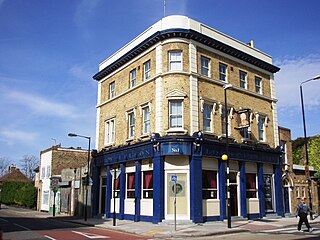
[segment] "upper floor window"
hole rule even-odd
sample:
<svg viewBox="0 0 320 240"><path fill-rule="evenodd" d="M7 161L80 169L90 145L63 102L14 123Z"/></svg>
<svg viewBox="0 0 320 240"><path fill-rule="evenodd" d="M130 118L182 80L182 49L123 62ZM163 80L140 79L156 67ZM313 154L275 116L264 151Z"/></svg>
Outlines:
<svg viewBox="0 0 320 240"><path fill-rule="evenodd" d="M211 119L213 107L214 106L204 103L203 108L203 130L206 132L212 132L211 123L212 125L212 119Z"/></svg>
<svg viewBox="0 0 320 240"><path fill-rule="evenodd" d="M210 75L209 67L210 65L210 61L209 59L205 57L201 57L201 75L204 76L209 77Z"/></svg>
<svg viewBox="0 0 320 240"><path fill-rule="evenodd" d="M217 199L217 173L216 171L208 170L202 170L202 198L205 199Z"/></svg>
<svg viewBox="0 0 320 240"><path fill-rule="evenodd" d="M150 110L149 106L145 106L147 107L142 108L143 114L143 134L150 133Z"/></svg>
<svg viewBox="0 0 320 240"><path fill-rule="evenodd" d="M136 85L136 69L132 69L134 70L130 71L130 88L137 86Z"/></svg>
<svg viewBox="0 0 320 240"><path fill-rule="evenodd" d="M239 74L240 82L240 87L246 89L247 89L247 73L242 71L241 70Z"/></svg>
<svg viewBox="0 0 320 240"><path fill-rule="evenodd" d="M182 105L183 101L181 100L169 100L169 127L172 128L182 128L183 126L183 112Z"/></svg>
<svg viewBox="0 0 320 240"><path fill-rule="evenodd" d="M47 167L46 178L50 178L51 174L51 167L49 164Z"/></svg>
<svg viewBox="0 0 320 240"><path fill-rule="evenodd" d="M257 196L257 189L256 178L256 174L254 173L246 173L246 197L249 198L256 198Z"/></svg>
<svg viewBox="0 0 320 240"><path fill-rule="evenodd" d="M143 198L153 198L153 171L151 170L149 171L143 171Z"/></svg>
<svg viewBox="0 0 320 240"><path fill-rule="evenodd" d="M148 80L150 78L151 74L151 64L150 60L144 63L144 80Z"/></svg>
<svg viewBox="0 0 320 240"><path fill-rule="evenodd" d="M262 90L261 86L262 80L260 77L255 77L255 89L256 93L261 94L262 94Z"/></svg>
<svg viewBox="0 0 320 240"><path fill-rule="evenodd" d="M175 70L182 70L182 51L170 51L169 54L169 69L170 71Z"/></svg>
<svg viewBox="0 0 320 240"><path fill-rule="evenodd" d="M296 197L299 198L300 198L300 190L299 186L296 186Z"/></svg>
<svg viewBox="0 0 320 240"><path fill-rule="evenodd" d="M108 145L114 143L115 139L115 119L111 119L106 121L105 122L105 145Z"/></svg>
<svg viewBox="0 0 320 240"><path fill-rule="evenodd" d="M135 133L135 115L133 111L129 113L128 114L128 130L129 128L128 135L129 139L133 138Z"/></svg>
<svg viewBox="0 0 320 240"><path fill-rule="evenodd" d="M302 186L301 188L301 192L302 198L306 198L306 190L305 186Z"/></svg>
<svg viewBox="0 0 320 240"><path fill-rule="evenodd" d="M115 82L111 82L109 86L109 97L110 99L114 97L115 95Z"/></svg>
<svg viewBox="0 0 320 240"><path fill-rule="evenodd" d="M127 198L135 198L135 174L134 172L132 173L128 173L127 176Z"/></svg>
<svg viewBox="0 0 320 240"><path fill-rule="evenodd" d="M224 81L226 82L227 80L227 65L220 63L219 64L219 80Z"/></svg>
<svg viewBox="0 0 320 240"><path fill-rule="evenodd" d="M259 116L258 121L258 133L259 141L263 141L264 143L265 139L265 126L264 121L265 123L265 118L261 116Z"/></svg>
<svg viewBox="0 0 320 240"><path fill-rule="evenodd" d="M44 167L42 167L41 170L41 179L44 179L45 177L45 172L46 168Z"/></svg>

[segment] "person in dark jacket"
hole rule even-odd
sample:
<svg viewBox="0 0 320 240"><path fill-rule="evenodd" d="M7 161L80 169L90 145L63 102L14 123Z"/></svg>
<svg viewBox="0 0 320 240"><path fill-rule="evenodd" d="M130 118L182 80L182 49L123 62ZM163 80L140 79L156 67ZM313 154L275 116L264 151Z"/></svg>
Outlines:
<svg viewBox="0 0 320 240"><path fill-rule="evenodd" d="M310 210L308 206L305 202L305 198L301 198L300 203L298 205L296 213L296 217L299 216L298 229L299 232L302 232L301 227L303 222L306 226L307 227L309 232L312 232L313 230L311 226L309 224L307 217Z"/></svg>

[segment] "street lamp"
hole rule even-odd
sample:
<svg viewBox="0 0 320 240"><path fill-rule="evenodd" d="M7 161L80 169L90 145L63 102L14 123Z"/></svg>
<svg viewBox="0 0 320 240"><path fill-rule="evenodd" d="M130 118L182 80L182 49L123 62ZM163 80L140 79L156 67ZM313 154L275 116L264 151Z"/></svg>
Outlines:
<svg viewBox="0 0 320 240"><path fill-rule="evenodd" d="M304 81L300 84L300 92L302 111L303 122L304 134L304 142L306 158L305 167L305 174L307 178L308 182L308 191L309 199L310 213L310 217L312 220L312 199L310 185L310 178L309 167L308 148L308 144L306 130L305 114L304 107L303 95L302 86L305 83L315 80L320 80L320 75L317 76L312 78Z"/></svg>
<svg viewBox="0 0 320 240"><path fill-rule="evenodd" d="M230 84L225 84L223 85L224 93L224 113L225 121L226 145L226 153L222 155L222 160L226 161L227 165L227 172L226 176L227 184L227 216L228 228L231 228L231 209L230 190L230 185L229 166L229 147L228 128L228 117L227 98L227 89L232 88L232 85Z"/></svg>
<svg viewBox="0 0 320 240"><path fill-rule="evenodd" d="M91 137L79 135L74 133L69 133L68 136L71 137L77 137L84 138L88 139L88 155L87 164L88 168L86 180L86 193L85 208L84 217L84 221L87 221L87 217L88 201L88 189L90 173L90 153Z"/></svg>

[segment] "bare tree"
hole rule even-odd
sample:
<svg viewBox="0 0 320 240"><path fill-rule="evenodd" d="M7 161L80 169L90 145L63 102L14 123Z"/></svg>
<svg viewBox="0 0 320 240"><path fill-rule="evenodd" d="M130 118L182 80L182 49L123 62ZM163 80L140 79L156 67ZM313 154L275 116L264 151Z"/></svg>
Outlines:
<svg viewBox="0 0 320 240"><path fill-rule="evenodd" d="M20 160L21 164L21 168L20 168L23 173L29 178L33 180L34 180L35 176L35 174L34 170L39 164L39 160L36 156L32 155L25 155L24 154L23 159Z"/></svg>
<svg viewBox="0 0 320 240"><path fill-rule="evenodd" d="M4 157L0 157L0 176L3 176L8 170L9 165L10 167L10 160L8 158Z"/></svg>

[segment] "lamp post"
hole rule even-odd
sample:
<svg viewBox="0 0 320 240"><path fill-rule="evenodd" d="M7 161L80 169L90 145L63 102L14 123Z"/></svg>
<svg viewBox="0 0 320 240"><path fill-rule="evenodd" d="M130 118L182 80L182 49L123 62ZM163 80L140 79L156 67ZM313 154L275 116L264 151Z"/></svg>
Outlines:
<svg viewBox="0 0 320 240"><path fill-rule="evenodd" d="M306 130L305 113L304 109L303 92L302 85L305 83L315 80L320 80L320 75L317 76L312 78L304 81L300 84L300 92L302 111L303 122L304 136L305 155L306 156L305 167L305 174L307 178L308 182L308 193L309 199L310 215L310 219L312 219L313 218L312 213L312 198L310 186L310 180L309 165L308 148L308 144Z"/></svg>
<svg viewBox="0 0 320 240"><path fill-rule="evenodd" d="M77 137L84 138L88 139L88 156L87 163L88 169L86 179L86 193L85 208L84 217L84 221L87 221L88 202L88 189L90 173L90 153L91 137L79 135L74 133L69 133L68 136L71 137Z"/></svg>
<svg viewBox="0 0 320 240"><path fill-rule="evenodd" d="M224 111L225 123L226 145L225 154L222 155L222 160L226 161L227 165L227 172L226 176L227 184L227 220L228 228L231 228L231 210L230 191L230 185L229 166L229 147L228 128L228 117L227 98L227 89L232 88L232 85L230 84L225 84L223 85L224 93Z"/></svg>

